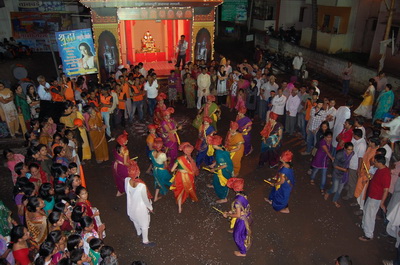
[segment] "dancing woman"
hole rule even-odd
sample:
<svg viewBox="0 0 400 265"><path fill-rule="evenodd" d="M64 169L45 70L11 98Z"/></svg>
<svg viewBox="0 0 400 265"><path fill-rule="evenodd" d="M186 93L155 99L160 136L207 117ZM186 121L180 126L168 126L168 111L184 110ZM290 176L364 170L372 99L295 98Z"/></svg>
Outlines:
<svg viewBox="0 0 400 265"><path fill-rule="evenodd" d="M235 199L232 204L232 210L223 214L226 219L228 217L233 218L232 222L234 222L233 233L233 238L237 247L239 251L234 251L234 255L242 257L245 257L251 245L252 239L252 234L251 230L252 222L252 215L249 202L248 203L247 196L243 193L244 180L240 178L232 178L228 180L227 186L233 189L236 193Z"/></svg>
<svg viewBox="0 0 400 265"><path fill-rule="evenodd" d="M269 120L260 133L262 137L261 150L259 161L259 167L263 167L265 162L269 162L270 168L277 166L279 161L278 158L278 151L281 145L281 141L283 132L283 128L282 124L276 121L278 115L272 112L271 112L269 116Z"/></svg>
<svg viewBox="0 0 400 265"><path fill-rule="evenodd" d="M161 134L163 141L164 145L167 149L167 158L168 156L170 162L169 167L171 167L178 156L178 146L180 142L179 137L177 133L177 131L181 129L181 126L177 126L176 122L171 118L171 114L175 113L174 112L174 109L170 107L164 111L163 114L163 120L161 124L161 130L162 134Z"/></svg>
<svg viewBox="0 0 400 265"><path fill-rule="evenodd" d="M219 119L221 115L221 111L217 104L215 102L215 96L213 95L209 95L208 94L206 103L201 107L196 118L195 119L192 124L196 129L199 129L203 120L203 117L210 117L212 120L211 125L215 128L213 129L217 130L217 122Z"/></svg>
<svg viewBox="0 0 400 265"><path fill-rule="evenodd" d="M282 213L290 213L288 205L290 195L294 184L295 184L294 173L291 163L293 155L293 153L289 151L286 151L281 154L280 160L282 163L282 167L280 168L276 177L276 181L273 185L268 200L266 197L265 199L268 203L272 205L273 209Z"/></svg>
<svg viewBox="0 0 400 265"><path fill-rule="evenodd" d="M170 182L171 175L167 169L167 158L166 154L162 151L163 143L161 138L156 138L154 141L153 148L154 150L149 153L149 157L152 163L153 167L153 174L155 182L155 190L156 188L154 202L158 201L162 197L158 194L166 195L168 191L171 184Z"/></svg>
<svg viewBox="0 0 400 265"><path fill-rule="evenodd" d="M171 180L175 198L178 204L178 212L181 213L182 211L182 205L189 196L193 201L198 201L198 199L195 191L194 178L196 176L199 174L198 168L197 168L194 160L191 156L192 151L193 153L194 147L190 143L184 142L179 146L179 150L183 151L184 155L177 158L175 163L173 165L171 172L176 171L175 176Z"/></svg>
<svg viewBox="0 0 400 265"><path fill-rule="evenodd" d="M225 141L225 147L230 153L231 158L233 163L234 171L233 176L236 177L238 176L241 168L241 160L243 156L244 152L244 140L242 134L237 131L239 127L238 123L236 122L231 121L230 125L230 129L227 134Z"/></svg>
<svg viewBox="0 0 400 265"><path fill-rule="evenodd" d="M160 93L156 98L157 104L155 108L154 113L153 119L154 123L155 124L159 126L163 120L163 110L164 112L167 108L165 104L164 105L164 101L167 97L165 93Z"/></svg>
<svg viewBox="0 0 400 265"><path fill-rule="evenodd" d="M247 111L246 107L241 107L238 112L236 119L236 121L239 125L238 132L242 134L244 139L244 152L245 156L246 156L250 155L253 150L253 148L251 144L251 136L252 122L250 118L246 116L245 115Z"/></svg>
<svg viewBox="0 0 400 265"><path fill-rule="evenodd" d="M196 157L196 165L199 169L203 162L208 166L212 164L214 160L213 154L209 153L210 149L209 147L210 143L207 142L208 136L212 136L216 132L214 128L211 124L212 120L208 117L203 117L203 123L201 127L199 128L199 132L198 139L196 143L196 148L198 151L198 153Z"/></svg>
<svg viewBox="0 0 400 265"><path fill-rule="evenodd" d="M213 187L217 195L220 199L215 202L219 203L226 203L227 201L228 190L227 184L228 180L232 177L233 171L233 164L228 151L226 151L222 145L222 137L218 136L219 135L209 136L209 141L215 151L215 166L210 171L214 173L213 177L213 181L211 186L207 185L209 187Z"/></svg>

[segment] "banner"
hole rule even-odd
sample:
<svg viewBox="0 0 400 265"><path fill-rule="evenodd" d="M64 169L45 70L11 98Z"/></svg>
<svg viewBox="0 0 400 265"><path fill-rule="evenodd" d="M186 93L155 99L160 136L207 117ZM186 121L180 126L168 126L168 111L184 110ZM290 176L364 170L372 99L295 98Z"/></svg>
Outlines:
<svg viewBox="0 0 400 265"><path fill-rule="evenodd" d="M58 45L60 57L62 58L63 69L67 76L83 75L90 74L98 73L98 66L96 52L94 47L91 29L82 29L80 30L74 30L70 31L56 32L56 37Z"/></svg>
<svg viewBox="0 0 400 265"><path fill-rule="evenodd" d="M21 12L27 12L25 11L32 12L66 12L65 4L61 1L39 1L23 0L19 0L18 5L18 10Z"/></svg>
<svg viewBox="0 0 400 265"><path fill-rule="evenodd" d="M57 46L54 33L58 31L69 30L72 25L72 21L69 14L53 13L27 12L11 12L10 14L12 25L13 36L16 41L28 46L35 52L50 52L50 45L52 45L53 50L57 51Z"/></svg>
<svg viewBox="0 0 400 265"><path fill-rule="evenodd" d="M222 12L221 21L244 22L247 21L247 15L248 1L246 0L225 0L223 4L222 5Z"/></svg>
<svg viewBox="0 0 400 265"><path fill-rule="evenodd" d="M156 8L158 9L152 8L119 8L117 13L119 20L162 20L169 19L167 20L176 19L192 19L193 14L191 6L187 8Z"/></svg>

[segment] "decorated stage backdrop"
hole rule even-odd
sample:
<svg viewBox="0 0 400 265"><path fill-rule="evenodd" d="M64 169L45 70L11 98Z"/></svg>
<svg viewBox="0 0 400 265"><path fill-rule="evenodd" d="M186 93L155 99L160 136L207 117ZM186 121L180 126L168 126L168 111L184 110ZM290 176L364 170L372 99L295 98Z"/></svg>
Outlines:
<svg viewBox="0 0 400 265"><path fill-rule="evenodd" d="M60 32L56 32L56 37L59 49L60 56L62 60L63 69L67 76L73 76L80 75L93 74L98 73L98 65L97 60L96 51L94 47L91 29L82 29L80 30L64 31Z"/></svg>

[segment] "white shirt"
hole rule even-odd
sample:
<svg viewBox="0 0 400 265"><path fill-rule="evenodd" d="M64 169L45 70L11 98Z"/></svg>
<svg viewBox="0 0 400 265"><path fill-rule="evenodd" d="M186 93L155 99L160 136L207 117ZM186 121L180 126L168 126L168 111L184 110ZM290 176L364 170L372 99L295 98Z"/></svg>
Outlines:
<svg viewBox="0 0 400 265"><path fill-rule="evenodd" d="M354 154L350 161L349 168L355 170L357 170L359 165L358 164L359 158L363 158L367 148L367 144L364 138L359 138L361 139L357 140L353 138L351 142L353 143L354 147Z"/></svg>
<svg viewBox="0 0 400 265"><path fill-rule="evenodd" d="M272 84L269 82L262 84L261 90L262 88L264 91L263 96L264 94L264 100L268 100L270 96L270 93L273 89L276 93L279 86L275 82Z"/></svg>
<svg viewBox="0 0 400 265"><path fill-rule="evenodd" d="M45 100L50 101L52 99L50 91L46 91L45 88L49 89L50 87L49 83L46 82L45 86L41 85L39 85L37 89L38 93L39 96L41 100Z"/></svg>
<svg viewBox="0 0 400 265"><path fill-rule="evenodd" d="M272 112L273 112L279 115L283 115L284 113L285 106L286 100L286 98L283 94L282 96L276 95L272 100Z"/></svg>
<svg viewBox="0 0 400 265"><path fill-rule="evenodd" d="M143 228L149 228L150 219L149 210L153 210L152 204L151 200L148 199L146 185L139 183L136 187L132 187L129 182L131 178L125 178L125 187L127 202L127 214L131 221L135 222L135 226Z"/></svg>
<svg viewBox="0 0 400 265"><path fill-rule="evenodd" d="M292 64L294 69L296 70L300 70L301 67L303 63L303 57L297 56L296 56L293 60Z"/></svg>
<svg viewBox="0 0 400 265"><path fill-rule="evenodd" d="M204 89L208 90L210 86L211 82L210 75L206 73L206 74L201 73L201 74L198 75L197 80L198 89L200 90ZM207 91L206 92L207 94Z"/></svg>
<svg viewBox="0 0 400 265"><path fill-rule="evenodd" d="M113 99L112 105L110 109L109 108L109 113L113 113L114 109L115 110L118 105L119 100L118 95L116 92L112 91L110 92L112 93L110 93Z"/></svg>
<svg viewBox="0 0 400 265"><path fill-rule="evenodd" d="M353 129L360 129L362 132L362 138L366 139L366 131L364 127L363 126L361 127L356 127Z"/></svg>
<svg viewBox="0 0 400 265"><path fill-rule="evenodd" d="M121 70L118 70L115 75L115 79L118 80L119 80L119 78L122 74Z"/></svg>
<svg viewBox="0 0 400 265"><path fill-rule="evenodd" d="M394 136L400 136L400 116L398 116L398 117L389 122L383 123L382 124L383 127L387 127L390 128L389 135Z"/></svg>
<svg viewBox="0 0 400 265"><path fill-rule="evenodd" d="M329 127L332 131L334 125L335 119L335 118L337 111L335 107L331 107L331 108L327 110L327 116L331 115L333 118L332 120L327 123L329 123Z"/></svg>
<svg viewBox="0 0 400 265"><path fill-rule="evenodd" d="M144 76L146 78L148 73L147 72L144 67L143 67L139 69L140 74Z"/></svg>
<svg viewBox="0 0 400 265"><path fill-rule="evenodd" d="M389 166L389 165L391 158L392 154L392 150L390 146L387 144L386 144L381 148L384 148L386 150L386 154L385 156L386 162L385 164L388 168Z"/></svg>
<svg viewBox="0 0 400 265"><path fill-rule="evenodd" d="M298 109L299 106L301 101L297 94L294 96L290 95L287 100L286 105L286 111L288 111L290 112L289 116L294 117L296 117Z"/></svg>
<svg viewBox="0 0 400 265"><path fill-rule="evenodd" d="M336 148L338 143L336 140L336 138L341 132L343 130L345 121L351 117L351 110L346 106L342 106L337 109L334 126L333 129L333 135L332 146Z"/></svg>
<svg viewBox="0 0 400 265"><path fill-rule="evenodd" d="M147 98L152 99L156 98L158 94L158 85L157 80L154 80L151 86L147 80L146 84L145 82L144 89L147 93Z"/></svg>
<svg viewBox="0 0 400 265"><path fill-rule="evenodd" d="M186 53L187 48L188 50L188 42L185 40L184 39L182 44L180 39L180 41L179 40L177 50L179 53L179 55L185 55Z"/></svg>

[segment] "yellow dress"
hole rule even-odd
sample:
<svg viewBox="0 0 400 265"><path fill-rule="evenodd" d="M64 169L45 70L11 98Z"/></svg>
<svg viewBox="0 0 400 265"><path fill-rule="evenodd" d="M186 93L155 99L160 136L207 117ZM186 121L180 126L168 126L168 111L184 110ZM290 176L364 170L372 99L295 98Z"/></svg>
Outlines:
<svg viewBox="0 0 400 265"><path fill-rule="evenodd" d="M87 127L83 126L78 128L81 136L83 140L82 149L82 160L90 160L91 158L91 152L90 145L87 133L85 128ZM85 124L85 120L81 112L77 111L79 112L76 112L77 118L82 120L83 124Z"/></svg>

